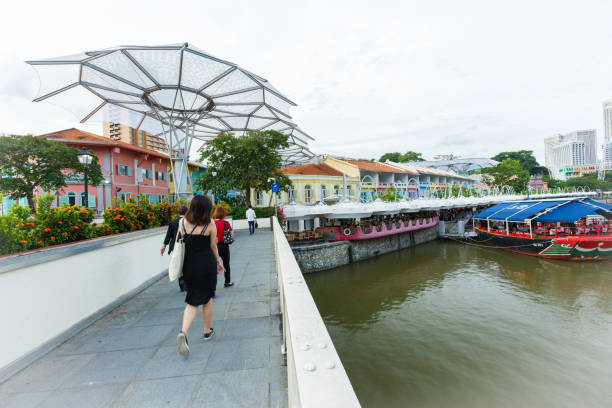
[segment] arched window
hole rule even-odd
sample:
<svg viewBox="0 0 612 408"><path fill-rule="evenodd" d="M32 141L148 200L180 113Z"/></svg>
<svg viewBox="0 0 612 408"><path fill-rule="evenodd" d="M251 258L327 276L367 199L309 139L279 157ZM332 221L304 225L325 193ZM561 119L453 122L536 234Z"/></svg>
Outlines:
<svg viewBox="0 0 612 408"><path fill-rule="evenodd" d="M288 189L288 202L294 202L295 200L295 190L293 186L290 186Z"/></svg>
<svg viewBox="0 0 612 408"><path fill-rule="evenodd" d="M306 185L304 188L304 199L305 203L310 203L312 199L312 190L310 185Z"/></svg>
<svg viewBox="0 0 612 408"><path fill-rule="evenodd" d="M340 186L338 185L334 185L333 190L334 188L334 195L339 196L340 194Z"/></svg>
<svg viewBox="0 0 612 408"><path fill-rule="evenodd" d="M326 185L322 184L321 187L321 200L324 200L326 198L327 194L327 192Z"/></svg>
<svg viewBox="0 0 612 408"><path fill-rule="evenodd" d="M351 185L347 185L346 190L346 197L348 200L352 196Z"/></svg>

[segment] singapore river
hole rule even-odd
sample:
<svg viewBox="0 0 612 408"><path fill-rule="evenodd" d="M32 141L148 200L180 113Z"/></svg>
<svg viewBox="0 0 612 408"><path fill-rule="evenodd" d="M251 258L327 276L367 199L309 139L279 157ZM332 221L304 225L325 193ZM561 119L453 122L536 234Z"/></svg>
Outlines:
<svg viewBox="0 0 612 408"><path fill-rule="evenodd" d="M544 260L497 250L447 241L436 241L359 263L307 275L307 282L361 403L365 407L612 407L612 263L574 263Z"/></svg>

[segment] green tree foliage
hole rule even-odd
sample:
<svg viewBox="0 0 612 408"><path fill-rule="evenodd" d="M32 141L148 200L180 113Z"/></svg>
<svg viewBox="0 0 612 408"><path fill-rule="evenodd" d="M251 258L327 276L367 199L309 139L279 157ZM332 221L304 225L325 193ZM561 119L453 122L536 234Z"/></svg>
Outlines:
<svg viewBox="0 0 612 408"><path fill-rule="evenodd" d="M389 152L391 153L386 153L381 156L379 160L380 162L384 162L388 160L395 162L400 162L401 154L400 152Z"/></svg>
<svg viewBox="0 0 612 408"><path fill-rule="evenodd" d="M201 175L195 183L202 191L212 190L213 186L212 168L217 171L217 191L224 191L231 188L237 188L246 192L247 196L247 204L250 204L250 190L261 191L269 190L270 184L267 180L273 176L282 189L287 191L291 184L289 178L280 172L282 162L279 150L289 147L288 137L277 131L269 130L267 131L248 131L246 135L237 137L230 133L222 134L207 142L203 149L201 159L208 161L209 167L205 173Z"/></svg>
<svg viewBox="0 0 612 408"><path fill-rule="evenodd" d="M530 175L543 174L547 174L548 172L547 168L540 165L537 161L533 154L533 150L519 150L521 151L507 152L502 152L493 157L491 159L501 162L506 159L511 159L519 161L522 168L527 171Z"/></svg>
<svg viewBox="0 0 612 408"><path fill-rule="evenodd" d="M0 191L13 199L27 198L30 208L35 209L34 196L35 187L39 186L45 190L58 189L66 186L66 178L71 174L83 173L83 167L79 162L77 157L78 149L40 137L30 135L22 136L12 135L0 138ZM103 181L103 175L96 156L88 170L89 183L96 186Z"/></svg>
<svg viewBox="0 0 612 408"><path fill-rule="evenodd" d="M499 186L508 185L512 187L516 193L525 190L530 177L528 171L524 170L519 161L509 158L503 160L499 165L482 170L482 174L488 175L491 185Z"/></svg>
<svg viewBox="0 0 612 408"><path fill-rule="evenodd" d="M401 162L426 161L425 160L422 156L422 154L417 152L411 151L407 151L407 152L403 154L401 158Z"/></svg>
<svg viewBox="0 0 612 408"><path fill-rule="evenodd" d="M388 160L398 163L412 162L415 161L424 161L422 154L412 151L408 151L402 155L400 152L394 152L386 153L381 156L379 160L380 162L384 162Z"/></svg>
<svg viewBox="0 0 612 408"><path fill-rule="evenodd" d="M564 182L559 183L558 187L566 188L570 188L587 187L591 190L596 190L600 189L604 191L612 191L612 172L606 172L604 180L597 180L597 173L587 174L580 177L572 178Z"/></svg>

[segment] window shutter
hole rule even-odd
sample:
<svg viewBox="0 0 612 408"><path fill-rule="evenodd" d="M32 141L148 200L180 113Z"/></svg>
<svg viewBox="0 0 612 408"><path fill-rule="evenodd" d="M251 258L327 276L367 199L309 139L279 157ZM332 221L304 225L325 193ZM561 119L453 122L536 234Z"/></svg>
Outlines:
<svg viewBox="0 0 612 408"><path fill-rule="evenodd" d="M96 206L96 197L92 195L88 195L88 207L93 208L97 207Z"/></svg>
<svg viewBox="0 0 612 408"><path fill-rule="evenodd" d="M64 195L59 197L59 203L60 207L64 204L69 205L69 201L68 197Z"/></svg>
<svg viewBox="0 0 612 408"><path fill-rule="evenodd" d="M127 176L132 176L132 170L130 166L125 166L127 171Z"/></svg>

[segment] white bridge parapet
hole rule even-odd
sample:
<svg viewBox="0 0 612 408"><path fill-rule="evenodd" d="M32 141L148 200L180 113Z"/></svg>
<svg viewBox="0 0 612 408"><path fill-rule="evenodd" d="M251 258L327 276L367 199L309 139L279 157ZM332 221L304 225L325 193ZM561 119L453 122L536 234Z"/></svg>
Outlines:
<svg viewBox="0 0 612 408"><path fill-rule="evenodd" d="M290 407L360 407L359 402L305 281L292 251L276 217L271 217L273 225L275 249L283 324L283 346L287 356L288 392L288 401Z"/></svg>

